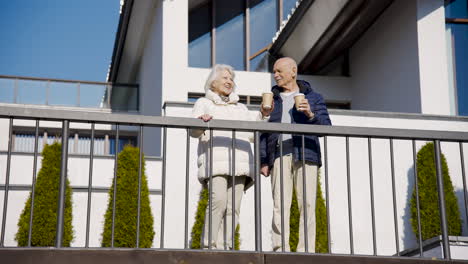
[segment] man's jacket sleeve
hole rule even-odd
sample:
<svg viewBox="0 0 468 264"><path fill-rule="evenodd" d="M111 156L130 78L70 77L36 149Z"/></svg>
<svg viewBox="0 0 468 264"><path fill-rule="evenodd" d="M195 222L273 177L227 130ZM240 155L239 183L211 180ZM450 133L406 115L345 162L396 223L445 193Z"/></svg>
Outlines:
<svg viewBox="0 0 468 264"><path fill-rule="evenodd" d="M315 116L311 119L306 122L306 123L310 124L323 125L331 125L331 123L324 99L323 98L320 94L315 94L317 95L313 98L316 100L309 100L309 102L311 109Z"/></svg>

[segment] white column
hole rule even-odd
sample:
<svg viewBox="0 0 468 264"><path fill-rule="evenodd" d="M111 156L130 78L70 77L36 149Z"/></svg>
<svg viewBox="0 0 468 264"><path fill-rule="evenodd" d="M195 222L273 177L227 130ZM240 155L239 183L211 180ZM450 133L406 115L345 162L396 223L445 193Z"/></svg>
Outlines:
<svg viewBox="0 0 468 264"><path fill-rule="evenodd" d="M417 21L418 43L419 67L421 98L421 112L424 114L435 114L450 115L451 111L450 100L446 44L445 33L445 23L444 0L417 0Z"/></svg>

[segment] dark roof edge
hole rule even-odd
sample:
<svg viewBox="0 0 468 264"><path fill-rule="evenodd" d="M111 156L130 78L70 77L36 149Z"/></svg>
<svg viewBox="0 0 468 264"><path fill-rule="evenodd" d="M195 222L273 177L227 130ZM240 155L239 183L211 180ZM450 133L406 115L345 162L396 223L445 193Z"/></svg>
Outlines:
<svg viewBox="0 0 468 264"><path fill-rule="evenodd" d="M431 120L448 121L453 121L468 122L468 117L462 116L435 115L429 114L408 113L396 112L367 111L361 110L351 110L333 109L329 109L328 112L333 115L343 115L352 116L371 117L391 118L408 119ZM194 103L188 102L166 101L162 108L164 109L169 106L178 107L193 107ZM256 105L247 105L249 110L255 110L260 108Z"/></svg>
<svg viewBox="0 0 468 264"><path fill-rule="evenodd" d="M131 15L134 0L126 0L122 7L122 11L120 15L118 28L115 39L113 52L110 67L109 76L107 82L115 82L117 77L118 72L119 70L120 62L125 44L129 22Z"/></svg>
<svg viewBox="0 0 468 264"><path fill-rule="evenodd" d="M284 44L290 36L304 15L310 7L314 2L316 0L303 0L296 9L289 20L288 20L286 24L279 34L278 38L273 42L271 48L270 46L269 53L274 57L278 56L281 49Z"/></svg>

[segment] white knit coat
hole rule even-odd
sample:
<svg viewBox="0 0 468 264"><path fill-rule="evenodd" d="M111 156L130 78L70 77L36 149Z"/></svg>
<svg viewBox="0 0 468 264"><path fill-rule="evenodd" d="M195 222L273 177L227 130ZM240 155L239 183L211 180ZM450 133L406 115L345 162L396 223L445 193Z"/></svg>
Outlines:
<svg viewBox="0 0 468 264"><path fill-rule="evenodd" d="M224 102L219 95L207 89L205 97L201 98L197 100L192 111L192 116L196 118L204 114L208 114L212 116L214 120L218 119L229 120L252 121L258 121L263 120L260 112L254 113L249 112L246 106L242 103L238 103L239 99L238 95L233 92L229 95L229 102ZM248 176L245 189L249 188L253 182L254 176L254 158L250 142L253 142L253 133L247 132L236 132L235 149L235 176ZM212 175L231 175L232 163L232 131L215 131L213 133L213 166ZM198 153L198 178L201 183L205 183L209 178L210 173L209 168L209 154L210 138L209 131L199 130L192 130L191 136L199 138Z"/></svg>

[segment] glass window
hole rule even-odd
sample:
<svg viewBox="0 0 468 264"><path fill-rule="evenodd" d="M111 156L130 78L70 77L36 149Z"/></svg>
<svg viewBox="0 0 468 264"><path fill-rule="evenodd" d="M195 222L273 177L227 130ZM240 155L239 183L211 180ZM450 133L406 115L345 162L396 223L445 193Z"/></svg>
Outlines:
<svg viewBox="0 0 468 264"><path fill-rule="evenodd" d="M197 8L191 11L189 15L189 67L198 67L207 68L211 67L211 6L212 5L208 4Z"/></svg>
<svg viewBox="0 0 468 264"><path fill-rule="evenodd" d="M291 10L294 8L295 8L297 0L283 0L283 20L286 20L288 15L291 14Z"/></svg>
<svg viewBox="0 0 468 264"><path fill-rule="evenodd" d="M250 29L250 56L258 52L272 42L272 39L276 32L277 24L277 0L250 0L250 19L249 23ZM265 60L266 52L265 52L250 61L250 71L264 71L265 67L259 67Z"/></svg>
<svg viewBox="0 0 468 264"><path fill-rule="evenodd" d="M450 30L452 39L451 44L452 54L452 58L454 66L453 74L458 110L458 114L468 116L468 75L466 74L468 71L468 24L447 24L447 26Z"/></svg>
<svg viewBox="0 0 468 264"><path fill-rule="evenodd" d="M237 70L244 70L245 61L244 46L245 39L244 12L244 0L232 0L230 1L216 1L215 5L216 21L215 25L216 27L216 63L229 64Z"/></svg>
<svg viewBox="0 0 468 264"><path fill-rule="evenodd" d="M466 0L448 0L450 1L446 1L445 12L446 17L449 18L468 18L468 1Z"/></svg>

